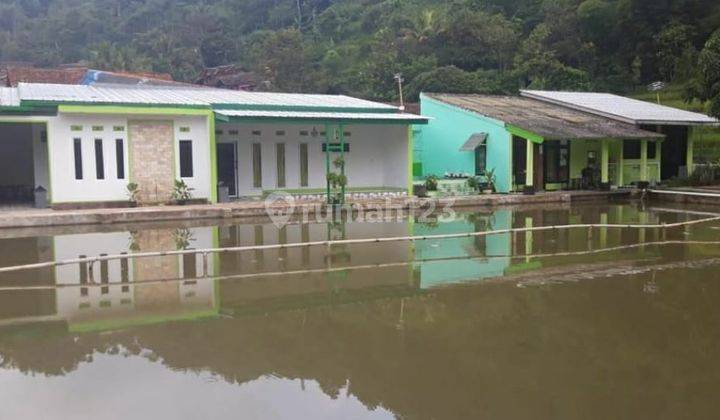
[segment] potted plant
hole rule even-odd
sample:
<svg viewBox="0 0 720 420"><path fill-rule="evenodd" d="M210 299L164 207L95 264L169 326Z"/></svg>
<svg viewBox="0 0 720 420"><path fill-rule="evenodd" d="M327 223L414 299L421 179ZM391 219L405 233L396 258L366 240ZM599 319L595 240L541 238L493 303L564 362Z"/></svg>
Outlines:
<svg viewBox="0 0 720 420"><path fill-rule="evenodd" d="M185 205L188 201L192 199L192 189L182 180L175 180L172 195L172 197L178 205Z"/></svg>
<svg viewBox="0 0 720 420"><path fill-rule="evenodd" d="M139 187L137 183L132 182L127 184L126 188L129 201L129 207L137 207L139 199L140 191Z"/></svg>
<svg viewBox="0 0 720 420"><path fill-rule="evenodd" d="M427 191L437 191L438 187L438 177L435 175L430 175L426 177L425 182L425 186Z"/></svg>
<svg viewBox="0 0 720 420"><path fill-rule="evenodd" d="M486 186L484 190L483 191L484 194L490 194L494 192L495 192L495 186L496 180L495 169L493 168L486 171L485 176L486 182Z"/></svg>
<svg viewBox="0 0 720 420"><path fill-rule="evenodd" d="M470 176L467 180L467 185L473 193L475 193L479 191L485 187L486 185L483 179L483 177L477 176Z"/></svg>

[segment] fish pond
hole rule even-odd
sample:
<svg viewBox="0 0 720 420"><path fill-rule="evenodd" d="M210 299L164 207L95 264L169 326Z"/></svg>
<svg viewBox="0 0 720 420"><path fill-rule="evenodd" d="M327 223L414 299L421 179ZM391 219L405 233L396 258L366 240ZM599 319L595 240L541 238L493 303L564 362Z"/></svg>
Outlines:
<svg viewBox="0 0 720 420"><path fill-rule="evenodd" d="M267 221L203 221L125 226L92 226L0 231L0 263L1 267L109 255L115 259L0 273L0 419L474 419L717 419L717 390L720 385L720 221L672 225L717 217L712 208L684 207L658 203L621 202L583 205L485 209L423 219L415 216L380 221L344 220L327 223L293 223L279 227ZM290 248L269 247L211 254L193 253L138 258L133 255L157 251L194 250L408 236L427 237L423 240L351 243ZM538 230L534 228L580 224L600 227ZM462 235L495 230L493 235Z"/></svg>

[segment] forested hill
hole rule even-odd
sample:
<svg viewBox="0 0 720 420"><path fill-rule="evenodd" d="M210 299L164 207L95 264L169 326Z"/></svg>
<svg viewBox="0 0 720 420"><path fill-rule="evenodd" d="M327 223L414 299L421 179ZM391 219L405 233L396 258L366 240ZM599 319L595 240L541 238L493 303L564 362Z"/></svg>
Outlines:
<svg viewBox="0 0 720 420"><path fill-rule="evenodd" d="M0 0L0 59L4 61L27 61L46 66L88 60L93 67L117 70L147 70L172 73L176 79L191 81L203 67L237 62L270 82L270 89L292 91L341 92L379 100L394 100L397 93L392 76L398 71L404 75L410 97L421 91L514 92L520 87L629 91L652 81L681 82L696 81L695 97L713 93L701 87L708 74L699 74L703 48L720 25L720 0L169 0ZM706 70L712 72L713 61L705 60Z"/></svg>

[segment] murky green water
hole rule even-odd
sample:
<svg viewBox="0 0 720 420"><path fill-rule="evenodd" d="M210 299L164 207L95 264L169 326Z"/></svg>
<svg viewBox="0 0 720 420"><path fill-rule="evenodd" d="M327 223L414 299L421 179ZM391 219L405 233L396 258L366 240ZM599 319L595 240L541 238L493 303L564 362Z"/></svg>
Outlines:
<svg viewBox="0 0 720 420"><path fill-rule="evenodd" d="M0 275L0 419L195 419L236 418L579 419L694 419L717 418L717 390L720 380L720 243L720 222L670 230L664 235L658 230L563 230L426 241L321 247L222 254L203 263L202 258L177 256L120 260L94 265L92 272L77 265ZM669 223L708 217L708 208L685 209L658 204L641 208L633 203L496 210L462 214L455 220L290 225L280 230L271 224L165 224L118 227L0 231L0 266L106 254L392 236L447 234L516 227L590 223Z"/></svg>

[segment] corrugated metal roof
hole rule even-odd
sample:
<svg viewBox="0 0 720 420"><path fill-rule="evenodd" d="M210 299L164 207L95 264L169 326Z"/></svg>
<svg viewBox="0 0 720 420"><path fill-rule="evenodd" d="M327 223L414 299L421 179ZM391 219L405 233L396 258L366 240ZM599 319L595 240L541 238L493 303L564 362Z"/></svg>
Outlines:
<svg viewBox="0 0 720 420"><path fill-rule="evenodd" d="M0 106L5 107L20 107L20 102L16 88L6 87L0 87Z"/></svg>
<svg viewBox="0 0 720 420"><path fill-rule="evenodd" d="M638 125L644 124L683 125L718 124L718 120L703 114L678 109L607 93L579 92L547 91L523 90L520 95L527 97L610 118Z"/></svg>
<svg viewBox="0 0 720 420"><path fill-rule="evenodd" d="M208 88L144 86L102 85L85 86L80 85L31 84L20 84L18 88L22 101L35 101L65 103L121 104L148 105L195 106L226 106L251 107L256 106L279 107L336 108L381 111L389 112L398 109L392 106L360 99L339 95L298 94L280 93L248 92Z"/></svg>
<svg viewBox="0 0 720 420"><path fill-rule="evenodd" d="M615 138L663 138L663 135L655 132L642 130L630 124L545 102L528 98L513 96L472 95L442 94L424 94L428 97L523 129L541 136L546 139L592 139Z"/></svg>
<svg viewBox="0 0 720 420"><path fill-rule="evenodd" d="M255 119L292 119L311 120L334 121L377 121L407 123L426 123L429 119L426 117L404 113L364 113L324 112L273 111L233 110L217 110L215 113L219 115L232 118Z"/></svg>

